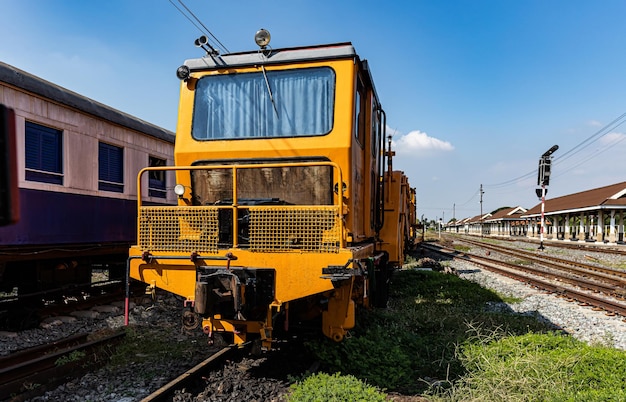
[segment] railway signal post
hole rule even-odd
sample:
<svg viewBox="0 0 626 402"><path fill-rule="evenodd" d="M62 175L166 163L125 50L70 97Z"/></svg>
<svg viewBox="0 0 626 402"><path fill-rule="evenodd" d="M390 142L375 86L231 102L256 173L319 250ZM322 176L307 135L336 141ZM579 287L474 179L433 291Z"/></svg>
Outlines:
<svg viewBox="0 0 626 402"><path fill-rule="evenodd" d="M559 147L555 145L542 155L539 161L538 178L537 185L541 186L541 188L536 190L537 194L541 199L541 213L540 236L540 242L539 251L544 249L543 241L545 228L545 220L544 216L545 204L545 196L547 192L546 186L548 187L551 170L551 156Z"/></svg>

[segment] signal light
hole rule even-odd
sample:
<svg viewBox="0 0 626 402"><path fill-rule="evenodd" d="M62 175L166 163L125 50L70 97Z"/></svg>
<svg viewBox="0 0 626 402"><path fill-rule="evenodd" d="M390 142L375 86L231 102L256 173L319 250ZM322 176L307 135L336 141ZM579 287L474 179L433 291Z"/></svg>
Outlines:
<svg viewBox="0 0 626 402"><path fill-rule="evenodd" d="M538 177L537 185L549 185L549 180L551 172L551 161L550 157L542 157L539 162Z"/></svg>

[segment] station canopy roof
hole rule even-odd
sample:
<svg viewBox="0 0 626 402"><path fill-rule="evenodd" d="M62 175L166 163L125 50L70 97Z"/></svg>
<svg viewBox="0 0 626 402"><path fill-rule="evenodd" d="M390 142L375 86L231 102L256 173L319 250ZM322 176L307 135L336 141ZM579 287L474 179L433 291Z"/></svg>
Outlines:
<svg viewBox="0 0 626 402"><path fill-rule="evenodd" d="M626 210L626 181L614 184L555 198L545 199L544 213L553 215L567 213L574 213L598 210ZM522 218L527 218L540 216L541 212L541 202L522 215Z"/></svg>

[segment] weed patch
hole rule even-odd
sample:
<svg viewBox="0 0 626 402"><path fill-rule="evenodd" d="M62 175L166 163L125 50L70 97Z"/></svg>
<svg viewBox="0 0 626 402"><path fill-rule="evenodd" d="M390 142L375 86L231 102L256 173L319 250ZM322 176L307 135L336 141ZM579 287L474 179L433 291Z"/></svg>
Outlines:
<svg viewBox="0 0 626 402"><path fill-rule="evenodd" d="M452 275L422 270L403 270L393 275L391 297L388 308L360 312L352 336L340 344L325 340L306 345L319 357L324 372L340 373L364 380L378 389L413 395L418 394L434 401L610 401L626 400L626 352L599 345L589 346L568 336L553 332L549 325L538 321L535 317L492 311L485 307L495 303L520 301L515 298L508 298Z"/></svg>
<svg viewBox="0 0 626 402"><path fill-rule="evenodd" d="M365 379L375 386L397 392L413 394L425 391L433 381L454 381L468 372L457 355L457 346L472 339L475 328L479 327L486 331L499 330L501 334L523 334L529 331L547 331L547 327L531 317L517 316L488 311L484 308L488 302L502 302L497 294L474 283L460 279L456 276L429 271L406 270L396 273L393 278L391 298L388 308L366 311L358 317L354 335L341 343L326 341L315 342L308 345L321 361L324 369L329 372L341 372Z"/></svg>
<svg viewBox="0 0 626 402"><path fill-rule="evenodd" d="M79 361L85 358L86 354L84 351L74 350L76 351L73 351L69 354L61 357L55 361L55 365L58 366L62 366L70 363Z"/></svg>
<svg viewBox="0 0 626 402"><path fill-rule="evenodd" d="M574 400L595 401L622 400L626 399L626 353L610 348L589 346L570 337L552 333L539 334L531 333L523 335L502 337L479 336L472 342L468 342L460 348L459 358L468 373L457 381L450 390L435 392L432 396L438 400L480 400L503 401L517 400L532 401L555 401Z"/></svg>
<svg viewBox="0 0 626 402"><path fill-rule="evenodd" d="M286 399L290 402L302 402L333 401L337 402L346 401L375 401L385 402L387 396L374 387L367 384L353 376L336 374L330 375L324 373L320 373L308 377L304 380L291 386L291 392Z"/></svg>
<svg viewBox="0 0 626 402"><path fill-rule="evenodd" d="M156 337L144 328L140 327L128 327L125 338L115 350L111 357L111 364L116 365L137 364L138 362L177 361L190 361L194 356L207 353L205 345L194 342L183 342L173 343L171 339L165 336L161 337Z"/></svg>

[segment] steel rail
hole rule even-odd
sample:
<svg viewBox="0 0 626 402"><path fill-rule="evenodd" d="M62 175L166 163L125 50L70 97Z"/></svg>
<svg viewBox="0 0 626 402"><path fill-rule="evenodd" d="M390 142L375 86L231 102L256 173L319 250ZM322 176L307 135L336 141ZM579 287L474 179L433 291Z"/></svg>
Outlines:
<svg viewBox="0 0 626 402"><path fill-rule="evenodd" d="M601 252L620 255L626 255L626 248L623 243L621 243L614 245L599 245L594 242L585 242L558 240L559 241L550 240L548 241L544 241L544 246L547 246L557 248L583 250L595 252ZM506 237L485 235L485 238L507 242L525 242L536 246L540 244L539 241L523 236ZM456 238L477 237L475 236L452 233L446 233L446 236L452 236Z"/></svg>
<svg viewBox="0 0 626 402"><path fill-rule="evenodd" d="M497 260L468 253L462 253L468 259L477 260L488 263L494 263L514 271L522 271L534 275L539 276L558 281L568 283L575 286L602 293L609 295L614 295L621 296L620 288L617 287L612 284L607 284L600 282L583 279L557 274L553 271L546 270L539 268L515 264Z"/></svg>
<svg viewBox="0 0 626 402"><path fill-rule="evenodd" d="M38 346L17 351L0 358L0 374L4 374L6 369L21 363L38 358L52 350L61 350L77 344L84 343L89 335L88 333L81 333L43 345Z"/></svg>
<svg viewBox="0 0 626 402"><path fill-rule="evenodd" d="M616 314L626 318L626 304L621 303L563 286L554 284L519 272L522 267L483 257L466 253L460 253L454 250L450 250L446 251L442 248L435 247L431 245L422 244L422 247L426 248L431 251L443 254L455 259L461 259L468 262L473 263L491 271L525 283L546 291L552 293L567 297L573 300L603 309L610 314ZM558 277L560 281L565 282L565 278ZM504 269L502 266L508 266Z"/></svg>
<svg viewBox="0 0 626 402"><path fill-rule="evenodd" d="M503 254L526 259L533 263L564 272L568 274L575 275L589 279L577 279L575 283L568 280L567 281L589 289L605 293L622 299L626 294L626 280L622 279L624 272L566 260L560 258L543 256L510 249L505 247L484 244L480 242L462 240L460 241L488 249ZM549 271L543 271L537 268L530 268L538 274L542 276L558 278L564 280L565 276L555 275ZM519 269L525 269L521 265ZM611 285L604 285L606 283Z"/></svg>
<svg viewBox="0 0 626 402"><path fill-rule="evenodd" d="M94 356L102 346L120 341L125 336L125 332L117 332L117 333L91 341L77 337L72 337L70 343L79 341L77 345L68 346L58 349L60 343L48 345L48 353L44 347L38 347L31 351L27 350L20 352L20 356L10 356L1 360L2 364L0 371L0 400L4 400L16 395L25 394L27 398L31 387L36 387L36 392L40 393L44 390L46 385L53 385L66 378L66 376L75 374L86 367L86 363L90 357ZM61 363L64 357L68 363Z"/></svg>
<svg viewBox="0 0 626 402"><path fill-rule="evenodd" d="M169 400L174 392L176 390L184 387L210 368L212 365L216 364L227 357L235 350L237 350L239 345L230 345L220 350L195 366L171 381L148 396L142 399L141 402L157 402Z"/></svg>
<svg viewBox="0 0 626 402"><path fill-rule="evenodd" d="M554 262L559 264L568 265L583 269L583 270L597 272L612 276L626 279L626 271L603 267L565 259L547 255L544 253L531 252L517 249L513 249L498 245L498 246L470 239L459 239L459 241L475 245L505 254L528 257L543 262L544 260ZM621 283L626 285L626 280ZM602 252L600 249L598 252ZM586 272L584 272L590 274L592 273Z"/></svg>

